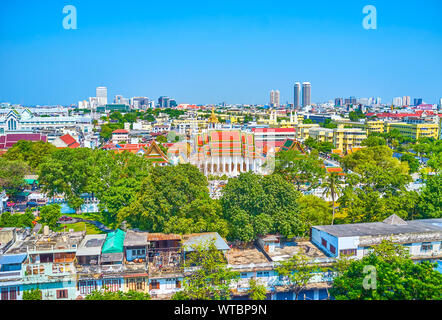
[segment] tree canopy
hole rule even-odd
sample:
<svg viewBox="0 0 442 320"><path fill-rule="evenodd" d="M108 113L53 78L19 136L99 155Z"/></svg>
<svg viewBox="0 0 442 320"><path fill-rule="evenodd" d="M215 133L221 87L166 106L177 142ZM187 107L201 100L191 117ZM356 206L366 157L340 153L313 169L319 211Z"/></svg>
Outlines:
<svg viewBox="0 0 442 320"><path fill-rule="evenodd" d="M223 197L220 199L224 218L229 222L229 238L244 241L250 241L255 239L259 235L264 235L268 233L279 233L287 237L302 233L304 229L304 223L301 218L297 201L300 195L296 190L292 184L286 181L279 175L260 176L249 172L240 174L237 178L230 179L223 191Z"/></svg>
<svg viewBox="0 0 442 320"><path fill-rule="evenodd" d="M425 261L425 262L416 263L410 259L406 251L402 246L385 241L374 247L372 252L368 255L359 260L354 260L347 264L337 277L334 278L333 285L330 291L333 296L338 300L442 300L442 274L435 269L436 264Z"/></svg>

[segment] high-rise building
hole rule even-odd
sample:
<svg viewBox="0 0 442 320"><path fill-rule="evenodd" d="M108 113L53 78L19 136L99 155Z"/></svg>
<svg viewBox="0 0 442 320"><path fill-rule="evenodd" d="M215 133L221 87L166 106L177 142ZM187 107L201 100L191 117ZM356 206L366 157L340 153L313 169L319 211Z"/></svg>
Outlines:
<svg viewBox="0 0 442 320"><path fill-rule="evenodd" d="M335 101L335 106L343 106L343 98L336 98Z"/></svg>
<svg viewBox="0 0 442 320"><path fill-rule="evenodd" d="M105 87L97 87L96 90L96 96L98 101L98 105L101 106L108 104L108 99L107 88Z"/></svg>
<svg viewBox="0 0 442 320"><path fill-rule="evenodd" d="M411 101L411 97L409 96L404 96L403 99L402 103L404 104L402 105L409 106L410 106Z"/></svg>
<svg viewBox="0 0 442 320"><path fill-rule="evenodd" d="M414 106L417 106L422 104L423 103L423 99L421 98L415 98L414 101Z"/></svg>
<svg viewBox="0 0 442 320"><path fill-rule="evenodd" d="M169 108L170 106L170 98L166 96L160 96L158 100L158 104L160 108Z"/></svg>
<svg viewBox="0 0 442 320"><path fill-rule="evenodd" d="M301 90L301 86L300 82L296 82L294 86L294 108L298 110L301 105L300 104Z"/></svg>
<svg viewBox="0 0 442 320"><path fill-rule="evenodd" d="M393 105L397 107L402 107L403 103L402 102L402 98L400 97L396 97L394 98L393 99Z"/></svg>
<svg viewBox="0 0 442 320"><path fill-rule="evenodd" d="M270 93L270 106L273 107L279 107L280 103L280 92L277 90L271 90Z"/></svg>
<svg viewBox="0 0 442 320"><path fill-rule="evenodd" d="M305 82L303 83L302 84L302 107L305 107L311 105L311 85L309 82Z"/></svg>

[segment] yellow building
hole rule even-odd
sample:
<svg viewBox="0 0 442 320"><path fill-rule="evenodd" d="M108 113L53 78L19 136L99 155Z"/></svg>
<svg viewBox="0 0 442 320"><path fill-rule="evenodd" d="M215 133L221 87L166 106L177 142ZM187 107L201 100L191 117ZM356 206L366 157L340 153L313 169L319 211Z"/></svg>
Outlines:
<svg viewBox="0 0 442 320"><path fill-rule="evenodd" d="M310 137L318 141L323 142L328 142L333 144L336 149L343 153L347 153L351 149L356 148L361 146L362 141L366 139L367 135L365 130L360 128L344 128L344 124L339 124L338 127L339 128L331 129L319 127L309 129L307 138Z"/></svg>
<svg viewBox="0 0 442 320"><path fill-rule="evenodd" d="M395 123L391 122L386 122L384 132L389 132L394 129L397 129L404 136L412 138L417 140L417 139L425 137L430 138L438 139L439 135L439 131L440 129L438 123L405 123L399 122Z"/></svg>
<svg viewBox="0 0 442 320"><path fill-rule="evenodd" d="M384 121L380 120L375 120L377 121L356 122L344 121L338 121L338 124L343 124L345 128L346 127L357 128L365 130L367 134L369 134L373 132L379 133L383 133L384 131Z"/></svg>

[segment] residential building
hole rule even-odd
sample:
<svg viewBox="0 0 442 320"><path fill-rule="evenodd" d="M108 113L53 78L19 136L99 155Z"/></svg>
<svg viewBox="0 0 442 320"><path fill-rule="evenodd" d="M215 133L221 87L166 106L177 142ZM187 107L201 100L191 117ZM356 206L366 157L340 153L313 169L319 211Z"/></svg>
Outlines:
<svg viewBox="0 0 442 320"><path fill-rule="evenodd" d="M303 82L302 85L302 107L304 108L307 106L311 105L311 83L307 82Z"/></svg>
<svg viewBox="0 0 442 320"><path fill-rule="evenodd" d="M280 103L280 94L279 90L271 90L270 93L270 107L275 107L275 108L279 107Z"/></svg>
<svg viewBox="0 0 442 320"><path fill-rule="evenodd" d="M300 82L296 82L294 86L294 106L293 104L294 109L298 110L301 106L301 84Z"/></svg>
<svg viewBox="0 0 442 320"><path fill-rule="evenodd" d="M409 249L408 250L413 260L426 260L435 261L442 258L442 253L441 241L442 237L442 219L431 219L404 221L396 215L393 215L381 222L334 225L313 226L311 230L311 241L329 256L338 258L344 255L348 256L352 256L359 259L370 253L373 246L379 244L384 240L389 240L402 245Z"/></svg>
<svg viewBox="0 0 442 320"><path fill-rule="evenodd" d="M98 101L98 106L102 106L107 105L108 101L108 97L107 88L105 87L97 87L96 90L96 97Z"/></svg>
<svg viewBox="0 0 442 320"><path fill-rule="evenodd" d="M129 131L122 129L117 129L112 132L112 141L115 145L116 144L129 141Z"/></svg>

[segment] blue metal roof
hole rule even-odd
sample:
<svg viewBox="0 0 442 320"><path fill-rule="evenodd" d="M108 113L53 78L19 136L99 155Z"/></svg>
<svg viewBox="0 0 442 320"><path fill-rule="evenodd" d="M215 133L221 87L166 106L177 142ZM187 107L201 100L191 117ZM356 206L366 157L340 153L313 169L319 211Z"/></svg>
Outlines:
<svg viewBox="0 0 442 320"><path fill-rule="evenodd" d="M189 252L193 251L195 250L191 247L194 245L207 243L206 242L214 240L215 245L218 250L230 250L230 248L223 238L216 232L212 232L214 233L207 233L199 235L195 235L191 237L188 240L184 240L183 243L184 251Z"/></svg>
<svg viewBox="0 0 442 320"><path fill-rule="evenodd" d="M15 264L19 264L23 262L26 259L27 255L25 254L21 254L17 255L6 255L0 256L0 265Z"/></svg>

